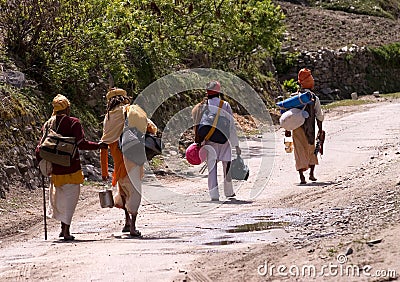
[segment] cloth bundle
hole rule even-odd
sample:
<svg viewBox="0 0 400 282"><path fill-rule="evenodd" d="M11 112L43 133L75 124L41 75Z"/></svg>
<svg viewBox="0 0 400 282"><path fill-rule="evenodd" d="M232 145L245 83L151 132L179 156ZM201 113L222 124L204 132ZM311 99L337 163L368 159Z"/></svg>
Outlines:
<svg viewBox="0 0 400 282"><path fill-rule="evenodd" d="M298 128L304 124L305 120L309 116L308 112L304 111L303 109L293 108L292 108L282 114L279 120L280 122L280 126L286 130L290 131Z"/></svg>

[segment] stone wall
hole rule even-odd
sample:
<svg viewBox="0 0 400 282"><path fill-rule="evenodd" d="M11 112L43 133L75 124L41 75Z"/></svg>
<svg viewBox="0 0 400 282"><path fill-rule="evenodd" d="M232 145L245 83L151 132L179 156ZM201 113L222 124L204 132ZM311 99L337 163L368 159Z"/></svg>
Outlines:
<svg viewBox="0 0 400 282"><path fill-rule="evenodd" d="M344 47L338 50L321 49L317 51L313 52L304 51L300 52L297 63L287 74L279 77L280 81L292 78L297 79L297 74L298 70L304 67L311 69L315 80L315 91L321 95L325 99L347 99L351 97L351 93L356 92L360 95L371 94L376 91L380 93L387 93L400 92L400 62L387 62L381 58L377 58L370 49L364 47L353 46L349 47Z"/></svg>

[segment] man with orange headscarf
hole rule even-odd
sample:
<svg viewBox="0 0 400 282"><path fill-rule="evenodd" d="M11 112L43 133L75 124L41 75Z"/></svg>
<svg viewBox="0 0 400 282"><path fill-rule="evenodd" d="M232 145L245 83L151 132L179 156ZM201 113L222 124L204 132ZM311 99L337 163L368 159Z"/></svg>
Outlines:
<svg viewBox="0 0 400 282"><path fill-rule="evenodd" d="M50 181L49 208L49 216L61 221L61 231L58 237L63 237L63 241L73 241L75 237L70 234L70 227L73 215L79 198L80 190L80 186L84 180L84 176L81 167L79 152L78 149L71 161L71 165L67 167L55 164L52 164L52 169ZM52 100L53 110L52 117L46 122L42 129L44 132L48 126L63 136L68 137L74 137L79 150L96 150L107 147L107 145L93 142L85 139L84 131L79 119L70 116L70 101L63 95L59 94ZM41 159L39 152L40 143L36 149L36 156L39 162Z"/></svg>
<svg viewBox="0 0 400 282"><path fill-rule="evenodd" d="M302 126L294 130L293 129L293 134L289 131L285 131L285 136L289 137L293 135L294 152L296 165L296 169L299 173L300 179L300 184L306 184L306 179L303 172L310 169L309 180L313 181L317 180L314 173L315 167L318 163L318 158L317 158L315 142L316 138L315 133L315 121L318 127L317 139L322 139L323 134L322 125L324 118L319 98L312 91L314 88L314 80L310 70L305 67L298 72L298 82L301 87L300 92L311 91L313 103L307 104L305 111L307 111L309 115Z"/></svg>

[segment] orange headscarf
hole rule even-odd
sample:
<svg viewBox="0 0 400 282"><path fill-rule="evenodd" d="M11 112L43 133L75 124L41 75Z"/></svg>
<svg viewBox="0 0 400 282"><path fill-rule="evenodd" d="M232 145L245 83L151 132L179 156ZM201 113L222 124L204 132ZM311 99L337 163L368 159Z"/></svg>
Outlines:
<svg viewBox="0 0 400 282"><path fill-rule="evenodd" d="M312 75L311 74L311 70L307 69L308 68L304 68L300 70L298 74L298 81L300 84L302 88L309 89L313 89L314 87L314 80Z"/></svg>

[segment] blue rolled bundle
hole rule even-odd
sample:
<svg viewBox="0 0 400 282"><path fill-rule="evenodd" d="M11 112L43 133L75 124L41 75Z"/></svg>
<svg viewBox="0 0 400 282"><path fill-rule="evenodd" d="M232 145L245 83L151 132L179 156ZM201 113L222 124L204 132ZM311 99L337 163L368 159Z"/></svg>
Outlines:
<svg viewBox="0 0 400 282"><path fill-rule="evenodd" d="M311 92L308 91L303 93L299 93L299 94L279 102L276 105L280 108L281 112L282 113L289 109L294 108L303 108L306 104L313 103L312 96Z"/></svg>

